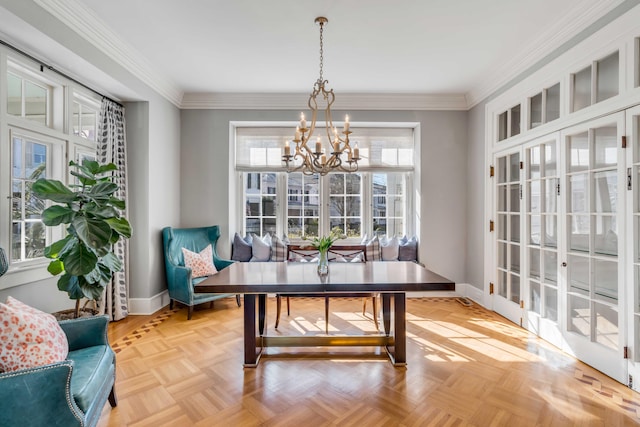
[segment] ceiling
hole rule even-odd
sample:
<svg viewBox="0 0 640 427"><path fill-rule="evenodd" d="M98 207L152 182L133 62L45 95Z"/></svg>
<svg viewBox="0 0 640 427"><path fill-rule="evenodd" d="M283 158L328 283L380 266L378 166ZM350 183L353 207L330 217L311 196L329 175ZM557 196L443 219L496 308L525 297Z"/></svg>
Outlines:
<svg viewBox="0 0 640 427"><path fill-rule="evenodd" d="M330 19L324 30L324 77L337 94L419 94L439 96L463 95L468 109L620 4L622 0L403 0L277 0L268 2L263 0L82 0L34 0L67 25L78 27L85 23L90 30L79 28L75 30L111 57L134 58L120 62L144 79L156 81L150 85L178 105L184 94L282 94L309 93L319 73L319 28L313 21L319 15ZM13 38L27 37L13 33Z"/></svg>

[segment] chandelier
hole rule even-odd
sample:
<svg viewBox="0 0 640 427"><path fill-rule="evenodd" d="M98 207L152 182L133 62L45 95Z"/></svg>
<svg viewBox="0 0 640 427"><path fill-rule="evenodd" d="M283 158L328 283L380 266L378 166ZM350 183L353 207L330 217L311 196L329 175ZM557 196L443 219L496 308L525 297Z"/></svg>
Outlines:
<svg viewBox="0 0 640 427"><path fill-rule="evenodd" d="M308 101L308 106L311 111L311 123L308 125L303 112L295 131L293 152L290 140L285 141L282 160L286 165L288 172L300 171L306 175L320 174L325 175L331 171L354 172L358 170L359 150L357 143L352 149L349 139L351 133L348 115L346 115L343 129L340 133L333 124L331 113L331 107L335 99L333 89L328 90L325 86L329 82L323 79L323 33L324 25L328 23L328 19L324 17L317 17L314 22L320 25L320 73ZM325 106L324 112L325 127L329 151L324 148L324 143L321 136L317 136L315 144L311 145L318 117L318 101L319 97Z"/></svg>

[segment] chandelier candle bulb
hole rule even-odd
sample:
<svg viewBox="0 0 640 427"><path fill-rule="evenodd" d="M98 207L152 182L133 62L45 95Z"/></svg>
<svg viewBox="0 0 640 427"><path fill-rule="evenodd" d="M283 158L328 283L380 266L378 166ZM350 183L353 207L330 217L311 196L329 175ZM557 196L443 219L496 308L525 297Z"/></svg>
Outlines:
<svg viewBox="0 0 640 427"><path fill-rule="evenodd" d="M359 157L359 149L357 143L356 144L353 150L353 157L356 159L360 158Z"/></svg>
<svg viewBox="0 0 640 427"><path fill-rule="evenodd" d="M301 136L300 129L301 128L297 127L295 133L295 141L299 141L301 140Z"/></svg>
<svg viewBox="0 0 640 427"><path fill-rule="evenodd" d="M322 154L321 159L321 161L322 165L325 165L327 160L326 154Z"/></svg>
<svg viewBox="0 0 640 427"><path fill-rule="evenodd" d="M288 140L286 142L285 140L284 150L284 154L285 156L289 156L290 154L290 144Z"/></svg>
<svg viewBox="0 0 640 427"><path fill-rule="evenodd" d="M300 128L305 129L307 123L305 118L304 113L301 113Z"/></svg>
<svg viewBox="0 0 640 427"><path fill-rule="evenodd" d="M315 145L315 153L320 153L322 150L322 146L320 137L318 137L318 138Z"/></svg>
<svg viewBox="0 0 640 427"><path fill-rule="evenodd" d="M344 132L348 132L350 127L349 121L349 117L347 114L345 118L344 128Z"/></svg>
<svg viewBox="0 0 640 427"><path fill-rule="evenodd" d="M334 151L335 153L339 153L340 151L339 141L336 139L334 142L334 147L333 145Z"/></svg>

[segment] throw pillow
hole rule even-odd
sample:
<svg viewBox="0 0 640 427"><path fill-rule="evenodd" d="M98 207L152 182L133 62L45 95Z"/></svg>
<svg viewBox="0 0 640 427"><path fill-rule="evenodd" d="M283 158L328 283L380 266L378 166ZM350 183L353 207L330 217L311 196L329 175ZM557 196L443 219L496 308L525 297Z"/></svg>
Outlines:
<svg viewBox="0 0 640 427"><path fill-rule="evenodd" d="M410 239L403 238L404 242L405 243L401 242L399 247L398 258L399 261L417 261L417 239L415 236Z"/></svg>
<svg viewBox="0 0 640 427"><path fill-rule="evenodd" d="M356 263L360 262L364 262L364 254L362 253L360 253L357 255L348 262Z"/></svg>
<svg viewBox="0 0 640 427"><path fill-rule="evenodd" d="M197 253L191 251L185 248L182 248L182 252L185 260L185 267L191 268L192 272L192 278L203 277L216 274L217 270L213 262L212 249L212 245L208 244L201 252Z"/></svg>
<svg viewBox="0 0 640 427"><path fill-rule="evenodd" d="M370 241L366 243L366 255L367 261L381 261L381 255L380 244L377 234Z"/></svg>
<svg viewBox="0 0 640 427"><path fill-rule="evenodd" d="M68 342L66 336L53 315L45 313L27 305L9 296L4 304L0 303L0 371L9 372L63 361L68 356Z"/></svg>
<svg viewBox="0 0 640 427"><path fill-rule="evenodd" d="M258 237L257 235L253 235L252 246L252 257L249 262L263 262L270 261L271 257L271 246L272 240L271 236L267 233L263 238Z"/></svg>
<svg viewBox="0 0 640 427"><path fill-rule="evenodd" d="M231 259L236 261L245 262L249 261L252 256L252 239L251 235L247 235L244 239L236 232L234 236L232 252L233 252Z"/></svg>
<svg viewBox="0 0 640 427"><path fill-rule="evenodd" d="M398 261L399 245L399 241L397 237L392 237L394 238L389 239L385 236L380 242L381 248L381 257L383 261Z"/></svg>
<svg viewBox="0 0 640 427"><path fill-rule="evenodd" d="M286 261L287 249L287 244L284 239L281 239L276 236L272 237L272 242L271 261L282 262Z"/></svg>

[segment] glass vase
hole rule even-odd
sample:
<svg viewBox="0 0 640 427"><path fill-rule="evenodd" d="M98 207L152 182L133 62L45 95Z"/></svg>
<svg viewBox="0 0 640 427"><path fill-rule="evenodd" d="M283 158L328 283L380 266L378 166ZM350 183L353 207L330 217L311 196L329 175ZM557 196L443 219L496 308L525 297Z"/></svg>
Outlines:
<svg viewBox="0 0 640 427"><path fill-rule="evenodd" d="M327 275L329 271L328 251L320 251L319 254L317 269L318 274L321 276Z"/></svg>

